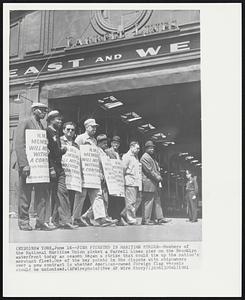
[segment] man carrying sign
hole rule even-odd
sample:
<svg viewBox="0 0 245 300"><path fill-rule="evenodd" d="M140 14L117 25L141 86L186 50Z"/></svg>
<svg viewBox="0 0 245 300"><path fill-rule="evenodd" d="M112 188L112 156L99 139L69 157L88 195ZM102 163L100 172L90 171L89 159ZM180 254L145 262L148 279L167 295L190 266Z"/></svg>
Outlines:
<svg viewBox="0 0 245 300"><path fill-rule="evenodd" d="M108 211L109 209L109 214L114 218L120 220L120 214L124 207L124 197L121 197L109 196L109 206ZM120 144L120 140L121 140L119 136L113 136L111 143L111 147L105 150L106 154L108 155L110 159L116 159L120 160L119 150Z"/></svg>
<svg viewBox="0 0 245 300"><path fill-rule="evenodd" d="M119 221L117 220L112 220L108 215L108 206L109 196L106 181L103 170L102 161L101 161L103 157L107 157L107 155L104 150L108 148L107 141L107 137L105 134L101 134L97 136L97 140L99 152L100 173L101 187L98 193L97 192L96 200L101 199L103 200L105 209L105 214L106 216L103 223L103 226L110 226L117 223ZM91 206L83 216L83 218L88 219L93 219L93 212ZM100 225L100 224L101 223L97 224Z"/></svg>
<svg viewBox="0 0 245 300"><path fill-rule="evenodd" d="M76 147L79 151L79 147L77 143L76 144L74 140L75 134L76 126L74 122L67 122L63 124L63 131L64 135L60 137L61 145L64 146L71 146ZM69 195L69 199L71 208L71 212L72 214L74 203L75 192L74 190L70 190L68 189Z"/></svg>
<svg viewBox="0 0 245 300"><path fill-rule="evenodd" d="M29 231L33 229L32 228L29 223L29 209L31 201L31 193L34 186L35 192L35 200L37 204L37 210L36 229L45 230L51 230L54 228L48 225L50 215L48 185L47 183L26 183L26 179L30 174L30 168L27 157L26 150L26 129L37 130L45 130L40 120L44 119L48 108L45 104L41 103L33 103L31 107L32 109L32 116L29 118L21 122L18 126L16 132L15 149L17 158L17 162L19 174L19 191L18 214L18 225L21 230Z"/></svg>
<svg viewBox="0 0 245 300"><path fill-rule="evenodd" d="M59 111L54 110L48 114L47 121L49 125L47 129L46 128L47 134L49 154L49 159L50 175L53 181L52 188L52 193L54 200L54 207L53 211L52 220L57 225L65 229L74 229L78 226L74 226L71 221L71 211L70 207L68 191L66 187L65 178L65 173L61 163L63 154L67 151L66 146L62 146L60 140L59 134L59 130L62 124L62 119Z"/></svg>
<svg viewBox="0 0 245 300"><path fill-rule="evenodd" d="M84 202L88 193L91 205L93 211L93 215L98 224L102 226L106 225L107 221L105 221L105 210L103 200L99 197L97 197L99 189L91 188L83 188L81 193L77 192L75 196L73 212L73 216L74 224L78 224L80 226L87 226L92 225L89 218L85 216L81 216L82 211ZM77 137L75 141L78 145L88 145L97 146L97 142L94 136L95 135L97 126L99 126L94 119L88 119L84 121L85 132Z"/></svg>
<svg viewBox="0 0 245 300"><path fill-rule="evenodd" d="M138 154L140 150L139 142L133 140L130 144L130 148L128 152L122 156L125 180L125 207L121 214L121 225L137 225L136 215L136 211L140 204L141 200L139 190L140 175Z"/></svg>

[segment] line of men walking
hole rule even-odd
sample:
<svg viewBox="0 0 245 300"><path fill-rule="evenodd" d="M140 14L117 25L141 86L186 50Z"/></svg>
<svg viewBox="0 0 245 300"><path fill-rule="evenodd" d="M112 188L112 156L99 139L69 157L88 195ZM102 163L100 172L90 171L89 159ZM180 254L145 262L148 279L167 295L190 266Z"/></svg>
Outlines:
<svg viewBox="0 0 245 300"><path fill-rule="evenodd" d="M110 202L116 208L120 198L109 195L101 161L102 156L107 156L112 159L120 159L118 151L120 144L120 137L116 136L112 138L111 148L108 148L108 139L106 134L100 134L95 138L96 130L98 125L94 119L88 119L84 122L85 132L75 137L76 124L72 122L63 123L63 136L59 137L59 131L62 126L62 117L59 111L52 111L48 113L47 118L48 127L46 128L50 177L50 183L40 183L32 184L26 183L26 177L30 175L30 168L26 154L26 147L25 130L30 129L45 129L41 123L49 108L44 104L40 103L32 103L32 116L26 120L22 121L17 128L15 146L19 176L19 187L18 224L20 229L29 231L33 229L30 225L28 213L31 201L31 190L35 188L35 201L37 201L37 216L35 230L53 230L57 228L72 229L84 226L116 226L137 225L136 212L142 201L142 224L146 225L161 224L171 221L164 218L160 200L160 193L162 178L160 174L160 168L154 157L154 145L152 141L145 142L145 151L140 161L142 165L142 194L139 190L139 183L140 179L138 154L141 149L137 140L130 143L128 152L122 156L125 181L125 201L123 210L116 209L116 218L109 216ZM98 147L100 162L100 179L101 185L99 189L87 188L82 188L82 192L68 190L66 186L64 169L62 167L62 157L66 152L69 145L79 149L80 145L92 145ZM82 214L84 203L88 194L91 206L86 212Z"/></svg>

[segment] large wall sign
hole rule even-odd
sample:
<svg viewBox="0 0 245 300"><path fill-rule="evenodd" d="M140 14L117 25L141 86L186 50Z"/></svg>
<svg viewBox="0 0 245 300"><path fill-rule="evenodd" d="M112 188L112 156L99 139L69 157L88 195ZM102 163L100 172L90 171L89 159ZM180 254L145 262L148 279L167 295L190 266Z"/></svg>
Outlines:
<svg viewBox="0 0 245 300"><path fill-rule="evenodd" d="M45 183L50 182L49 173L48 152L47 145L46 130L36 130L28 129L25 131L26 139L26 152L27 158L30 168L30 175L26 179L26 183Z"/></svg>
<svg viewBox="0 0 245 300"><path fill-rule="evenodd" d="M96 11L92 11L91 18L91 23L95 31L99 34L124 31L125 32L132 30L137 25L139 29L145 25L149 19L152 13L152 10L98 10Z"/></svg>
<svg viewBox="0 0 245 300"><path fill-rule="evenodd" d="M10 71L10 77L15 78L21 76L30 76L37 75L42 69L42 74L55 73L70 70L82 69L90 67L114 64L122 62L126 62L142 60L157 57L161 57L183 53L187 53L193 50L200 48L200 37L197 33L187 36L167 37L156 40L144 42L142 41L136 43L132 43L128 45L123 45L113 42L113 48L108 45L106 49L84 47L68 50L59 58L50 58L47 64L43 59L30 62L31 63L24 62L17 64L12 64Z"/></svg>

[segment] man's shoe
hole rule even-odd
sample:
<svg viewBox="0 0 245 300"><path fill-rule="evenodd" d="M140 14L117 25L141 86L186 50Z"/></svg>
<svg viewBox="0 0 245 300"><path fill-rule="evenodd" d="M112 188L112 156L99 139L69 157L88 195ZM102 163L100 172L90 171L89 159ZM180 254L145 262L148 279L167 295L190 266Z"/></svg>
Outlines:
<svg viewBox="0 0 245 300"><path fill-rule="evenodd" d="M128 224L122 216L118 224L116 225L121 226L128 226Z"/></svg>
<svg viewBox="0 0 245 300"><path fill-rule="evenodd" d="M165 218L157 220L158 225L159 224L162 224L171 222L171 219L166 219Z"/></svg>
<svg viewBox="0 0 245 300"><path fill-rule="evenodd" d="M92 224L90 220L88 220L90 219L86 217L84 218L85 217L80 217L79 222L81 225L81 227L85 227L92 226Z"/></svg>
<svg viewBox="0 0 245 300"><path fill-rule="evenodd" d="M117 219L113 219L110 217L106 217L106 221L107 221L113 224L117 224L119 221Z"/></svg>
<svg viewBox="0 0 245 300"><path fill-rule="evenodd" d="M24 225L19 225L19 229L25 231L31 231L34 229L29 225L31 224L22 224Z"/></svg>
<svg viewBox="0 0 245 300"><path fill-rule="evenodd" d="M116 225L106 220L106 218L100 218L100 219L96 221L96 225L94 226L106 227L110 226L114 226Z"/></svg>
<svg viewBox="0 0 245 300"><path fill-rule="evenodd" d="M154 225L155 223L151 221L143 221L142 220L141 225Z"/></svg>
<svg viewBox="0 0 245 300"><path fill-rule="evenodd" d="M78 225L73 225L70 223L66 223L63 227L63 229L70 229L71 230L79 228L78 227Z"/></svg>
<svg viewBox="0 0 245 300"><path fill-rule="evenodd" d="M44 224L38 223L36 223L35 228L37 230L47 231L51 231L55 229L57 228L53 225L54 226L47 224L49 223L42 223Z"/></svg>
<svg viewBox="0 0 245 300"><path fill-rule="evenodd" d="M89 218L90 217L85 216L81 216L80 218L81 222L85 223L83 224L88 224L86 225L84 226L93 226L93 224Z"/></svg>
<svg viewBox="0 0 245 300"><path fill-rule="evenodd" d="M132 223L128 223L128 225L133 226L134 225L138 225L137 222L130 222Z"/></svg>

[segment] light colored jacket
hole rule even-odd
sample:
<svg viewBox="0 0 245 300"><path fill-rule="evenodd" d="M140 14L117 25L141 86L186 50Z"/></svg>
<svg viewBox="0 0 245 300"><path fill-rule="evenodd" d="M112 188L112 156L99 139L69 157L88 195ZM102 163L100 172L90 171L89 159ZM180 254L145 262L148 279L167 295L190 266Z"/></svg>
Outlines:
<svg viewBox="0 0 245 300"><path fill-rule="evenodd" d="M94 137L90 137L87 133L86 131L85 133L81 134L76 137L75 142L76 143L80 146L81 145L97 145L97 142L95 138Z"/></svg>
<svg viewBox="0 0 245 300"><path fill-rule="evenodd" d="M135 187L139 185L140 176L139 171L139 161L137 156L135 156L130 150L125 154L123 155L122 160L124 171L125 181L125 185L128 186L135 186Z"/></svg>

